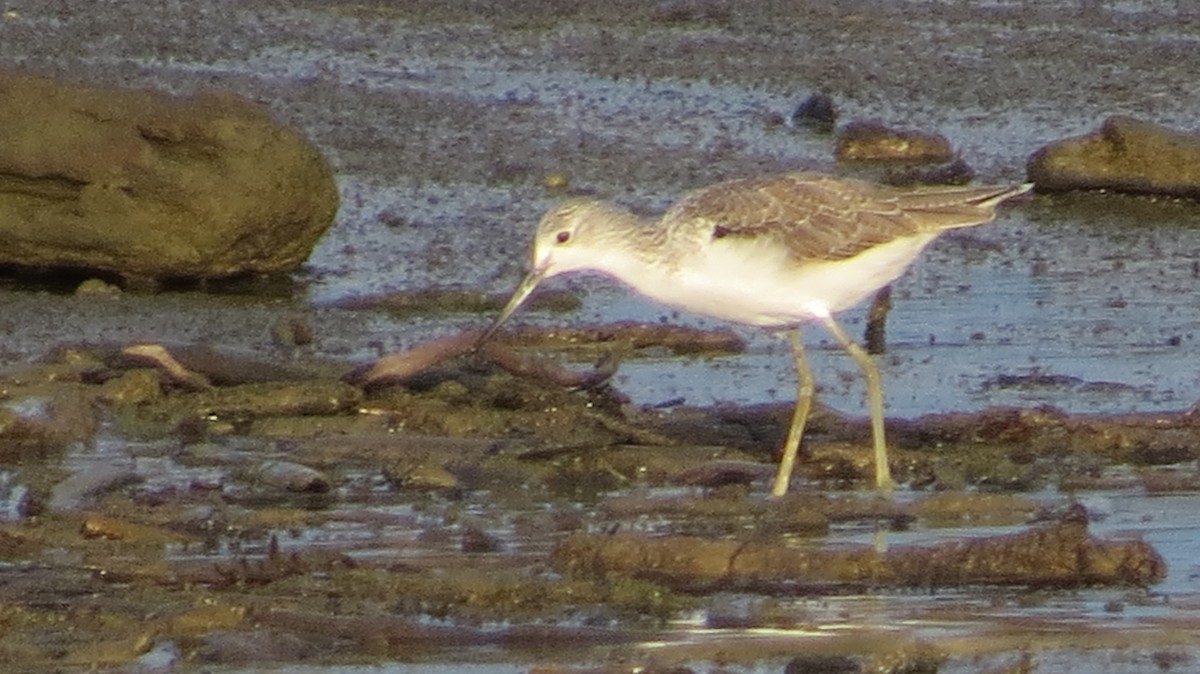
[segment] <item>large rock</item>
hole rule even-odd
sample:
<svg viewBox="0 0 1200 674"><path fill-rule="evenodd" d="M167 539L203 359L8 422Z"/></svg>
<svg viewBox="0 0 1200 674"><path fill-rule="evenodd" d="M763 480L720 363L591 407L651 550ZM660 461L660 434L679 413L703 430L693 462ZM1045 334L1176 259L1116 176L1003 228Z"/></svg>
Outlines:
<svg viewBox="0 0 1200 674"><path fill-rule="evenodd" d="M331 168L316 148L303 137L275 122L262 107L231 94L206 93L181 98L151 91L82 87L21 74L0 73L0 219L0 265L37 270L64 268L113 274L129 279L197 279L289 270L303 262L337 213L338 195Z"/></svg>
<svg viewBox="0 0 1200 674"><path fill-rule="evenodd" d="M1088 134L1054 141L1035 152L1027 162L1028 179L1035 183L1038 191L1056 191L1082 189L1108 189L1120 191L1190 197L1200 197L1200 135L1180 132L1158 125L1123 116L1114 116L1107 119L1098 130Z"/></svg>

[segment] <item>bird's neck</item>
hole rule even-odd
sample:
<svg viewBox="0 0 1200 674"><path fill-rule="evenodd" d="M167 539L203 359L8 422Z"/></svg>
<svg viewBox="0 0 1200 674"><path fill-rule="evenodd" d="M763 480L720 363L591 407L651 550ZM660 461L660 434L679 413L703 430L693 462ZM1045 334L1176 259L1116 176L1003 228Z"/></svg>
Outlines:
<svg viewBox="0 0 1200 674"><path fill-rule="evenodd" d="M619 280L635 287L644 286L647 280L661 264L659 257L664 244L665 233L652 223L626 210L615 208L604 214L605 220L601 231L606 232L603 240L597 241L595 247L589 253L592 268L612 276Z"/></svg>

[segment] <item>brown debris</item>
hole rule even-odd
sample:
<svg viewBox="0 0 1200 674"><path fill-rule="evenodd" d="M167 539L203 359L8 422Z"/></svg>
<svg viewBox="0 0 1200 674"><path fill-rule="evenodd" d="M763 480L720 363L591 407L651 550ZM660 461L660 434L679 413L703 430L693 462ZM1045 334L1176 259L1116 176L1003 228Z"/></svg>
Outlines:
<svg viewBox="0 0 1200 674"><path fill-rule="evenodd" d="M970 525L975 526L1009 526L1029 522L1043 507L1031 498L1013 494L995 494L946 491L934 494L913 503L910 510L927 526L937 527Z"/></svg>
<svg viewBox="0 0 1200 674"><path fill-rule="evenodd" d="M95 515L91 515L85 518L80 528L81 535L86 538L102 538L112 540L127 540L145 538L145 531L157 531L135 525L123 520Z"/></svg>
<svg viewBox="0 0 1200 674"><path fill-rule="evenodd" d="M487 533L479 523L473 522L464 523L461 548L464 553L472 554L500 552L503 546L499 540Z"/></svg>
<svg viewBox="0 0 1200 674"><path fill-rule="evenodd" d="M778 501L766 502L744 498L654 498L626 496L610 498L601 503L601 510L607 519L619 521L637 521L645 518L670 520L674 531L698 530L701 524L705 531L732 534L745 532L749 527L758 534L791 535L823 535L827 533L831 517L814 498L812 507L797 505L791 500L782 507Z"/></svg>
<svg viewBox="0 0 1200 674"><path fill-rule="evenodd" d="M738 353L744 350L744 340L731 330L701 330L677 326L628 322L620 322L598 326L561 328L526 328L516 332L500 333L483 343L478 342L483 331L470 330L419 345L407 351L384 356L369 366L351 374L347 380L366 387L403 383L439 364L468 353L497 366L515 376L566 388L589 390L603 385L615 374L620 358L610 353L602 358L591 372L580 373L562 367L553 362L522 355L514 346L546 345L553 346L586 344L601 345L619 344L624 349L665 348L676 354L713 353Z"/></svg>
<svg viewBox="0 0 1200 674"><path fill-rule="evenodd" d="M714 460L678 471L669 477L670 483L686 486L717 487L733 484L749 484L755 481L768 479L776 472L774 467L763 463L747 461L727 460Z"/></svg>
<svg viewBox="0 0 1200 674"><path fill-rule="evenodd" d="M209 390L215 385L223 386L282 381L297 381L310 378L313 374L266 361L222 352L205 344L175 344L142 343L119 347L117 358L111 359L116 367L127 367L132 364L141 367L152 367L161 371L170 381L187 390ZM94 347L101 352L117 349L107 346Z"/></svg>
<svg viewBox="0 0 1200 674"><path fill-rule="evenodd" d="M440 363L470 351L475 345L483 333L477 329L434 340L417 346L407 351L386 355L380 358L364 372L352 375L350 379L366 387L393 383L400 383Z"/></svg>
<svg viewBox="0 0 1200 674"><path fill-rule="evenodd" d="M276 382L303 381L313 378L314 373L303 369L251 356L219 350L202 343L166 345L167 349L172 356L187 369L202 375L215 385L220 386Z"/></svg>
<svg viewBox="0 0 1200 674"><path fill-rule="evenodd" d="M480 348L481 356L517 377L538 381L566 388L588 390L596 388L607 382L615 373L619 361L615 359L605 359L590 373L579 373L561 367L551 361L526 357L516 351L501 344L487 343Z"/></svg>
<svg viewBox="0 0 1200 674"><path fill-rule="evenodd" d="M1117 415L1069 415L1053 406L1030 409L996 407L973 413L930 414L913 420L889 420L890 437L903 446L924 446L959 442L1021 445L1024 453L1039 456L1050 456L1074 453L1103 456L1113 461L1143 464L1176 463L1200 458L1200 417L1186 413L1172 412Z"/></svg>
<svg viewBox="0 0 1200 674"><path fill-rule="evenodd" d="M122 349L121 354L137 362L154 367L163 373L172 382L188 390L206 390L211 388L211 384L205 376L191 371L181 364L164 346L157 344L135 344Z"/></svg>
<svg viewBox="0 0 1200 674"><path fill-rule="evenodd" d="M761 536L764 531L809 532L825 532L830 523L873 522L884 524L891 530L905 529L916 519L912 511L923 509L925 504L938 498L924 499L911 506L901 505L890 499L831 498L828 494L797 492L780 499L761 500L745 498L743 493L732 498L706 497L657 498L634 495L604 499L599 508L610 519L634 519L648 517L677 519L712 518L745 532L748 527L745 520L752 522L748 529ZM969 503L973 497L964 496L957 503ZM985 504L995 504L994 500L985 497Z"/></svg>
<svg viewBox="0 0 1200 674"><path fill-rule="evenodd" d="M575 534L560 544L552 554L552 566L562 572L594 574L618 573L661 583L679 591L706 592L717 590L786 594L842 591L881 586L934 588L969 585L1014 585L1038 587L1076 587L1090 585L1144 586L1160 581L1165 575L1165 561L1146 543L1139 541L1103 541L1089 536L1085 525L1057 524L1017 534L957 541L931 546L903 546L880 552L870 548L829 550L792 548L771 543L677 537L653 539L640 536Z"/></svg>
<svg viewBox="0 0 1200 674"><path fill-rule="evenodd" d="M439 364L473 351L480 358L496 365L517 377L535 380L566 388L590 389L604 383L615 373L616 362L606 362L591 373L579 373L565 369L550 361L528 357L494 340L479 344L482 330L469 330L459 334L434 340L417 346L407 351L383 356L364 371L354 373L347 379L367 388L378 386L403 383Z"/></svg>
<svg viewBox="0 0 1200 674"><path fill-rule="evenodd" d="M626 343L631 349L642 349L654 347L666 348L676 355L703 353L742 353L745 349L745 341L732 329L708 330L668 324L623 321L606 324L577 327L552 327L548 328L528 327L512 332L500 333L496 339L502 343L526 345L543 344L547 345L558 344L568 345L591 344Z"/></svg>
<svg viewBox="0 0 1200 674"><path fill-rule="evenodd" d="M274 609L255 613L252 618L264 625L323 640L333 638L359 640L372 639L389 649L399 648L409 653L414 648L434 650L491 644L514 648L544 648L550 645L560 649L592 645L626 643L638 637L618 629L547 625L518 625L501 630L476 628L464 625L440 626L389 615L353 616L334 616L325 611L304 612Z"/></svg>

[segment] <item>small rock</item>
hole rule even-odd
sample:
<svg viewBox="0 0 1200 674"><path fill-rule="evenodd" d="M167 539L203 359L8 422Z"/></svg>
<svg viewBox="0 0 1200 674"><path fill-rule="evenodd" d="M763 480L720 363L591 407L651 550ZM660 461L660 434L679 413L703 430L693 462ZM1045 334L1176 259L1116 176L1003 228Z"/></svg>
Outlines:
<svg viewBox="0 0 1200 674"><path fill-rule="evenodd" d="M1161 671L1168 672L1177 667L1182 668L1178 671L1183 671L1183 667L1190 665L1193 661L1193 656L1186 651L1182 650L1160 650L1151 654L1151 659Z"/></svg>
<svg viewBox="0 0 1200 674"><path fill-rule="evenodd" d="M832 133L836 124L838 113L833 98L826 93L814 93L802 102L791 115L792 124L798 127L806 128L814 132L824 134Z"/></svg>
<svg viewBox="0 0 1200 674"><path fill-rule="evenodd" d="M1200 196L1200 134L1180 132L1166 127L1124 116L1113 116L1104 121L1100 129L1085 135L1067 138L1052 142L1036 151L1027 162L1027 175L1040 191L1092 190L1107 189L1119 191L1195 198Z"/></svg>
<svg viewBox="0 0 1200 674"><path fill-rule="evenodd" d="M142 481L142 477L132 469L116 466L100 466L83 469L53 487L48 505L49 510L56 512L68 512L81 509L91 500L107 492Z"/></svg>
<svg viewBox="0 0 1200 674"><path fill-rule="evenodd" d="M953 148L945 137L938 134L912 130L896 130L874 121L855 121L845 126L836 138L835 156L840 161L902 161L918 163L931 163L950 162L954 157Z"/></svg>
<svg viewBox="0 0 1200 674"><path fill-rule="evenodd" d="M98 538L111 540L142 541L157 539L162 537L159 532L150 528L136 525L120 519L95 515L88 515L80 526L80 534L85 538L94 539Z"/></svg>
<svg viewBox="0 0 1200 674"><path fill-rule="evenodd" d="M159 373L155 370L143 368L128 370L121 375L104 382L101 387L102 391L101 400L117 406L132 405L139 405L156 401L162 398L162 390Z"/></svg>
<svg viewBox="0 0 1200 674"><path fill-rule="evenodd" d="M384 467L384 474L387 479L402 488L421 491L454 491L460 488L459 480L441 464L426 460L420 460L415 462L395 461Z"/></svg>
<svg viewBox="0 0 1200 674"><path fill-rule="evenodd" d="M226 523L224 515L211 505L207 504L201 504L192 507L180 513L169 525L171 529L187 534L200 536L209 535L221 530Z"/></svg>
<svg viewBox="0 0 1200 674"><path fill-rule="evenodd" d="M264 484L294 492L319 493L327 492L330 488L331 482L325 474L312 468L299 464L287 461L268 461L259 465L254 472L256 477Z"/></svg>
<svg viewBox="0 0 1200 674"><path fill-rule="evenodd" d="M544 175L542 179L542 183L543 187L550 191L557 192L562 192L569 188L570 184L570 179L568 175L562 172L551 172Z"/></svg>
<svg viewBox="0 0 1200 674"><path fill-rule="evenodd" d="M465 553L490 553L499 551L502 547L499 541L482 529L479 525L472 523L464 524L462 540L462 551Z"/></svg>
<svg viewBox="0 0 1200 674"><path fill-rule="evenodd" d="M271 325L272 339L277 346L288 348L308 346L314 342L314 329L309 316L292 316L281 318Z"/></svg>
<svg viewBox="0 0 1200 674"><path fill-rule="evenodd" d="M98 278L91 278L82 282L75 290L75 294L81 296L115 296L120 295L122 291L120 287Z"/></svg>

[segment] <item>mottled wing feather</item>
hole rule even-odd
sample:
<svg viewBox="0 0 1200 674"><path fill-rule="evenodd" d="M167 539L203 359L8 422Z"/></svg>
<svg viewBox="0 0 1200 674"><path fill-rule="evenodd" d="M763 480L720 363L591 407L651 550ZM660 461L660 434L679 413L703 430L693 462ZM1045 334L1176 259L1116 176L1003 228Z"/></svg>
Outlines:
<svg viewBox="0 0 1200 674"><path fill-rule="evenodd" d="M680 226L702 232L697 223L707 223L722 237L736 239L769 237L776 240L798 260L845 258L898 237L914 234L918 231L892 199L878 197L874 186L856 181L832 181L829 177L810 174L788 174L768 178L727 181L695 192L685 197L664 215L664 227Z"/></svg>
<svg viewBox="0 0 1200 674"><path fill-rule="evenodd" d="M663 217L663 227L702 236L736 239L770 237L786 247L795 260L842 259L895 239L928 231L974 225L991 220L994 204L1023 189L1003 187L948 188L908 191L851 179L840 179L817 173L793 173L764 178L732 180L693 192L674 205ZM709 231L696 225L708 224Z"/></svg>

